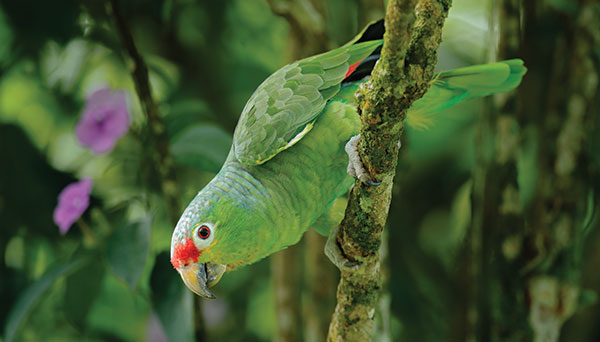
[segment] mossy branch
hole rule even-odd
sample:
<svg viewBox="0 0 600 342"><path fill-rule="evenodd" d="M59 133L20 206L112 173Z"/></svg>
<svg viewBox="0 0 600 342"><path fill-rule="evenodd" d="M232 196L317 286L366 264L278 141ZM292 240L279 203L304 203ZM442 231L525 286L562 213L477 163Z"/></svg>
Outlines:
<svg viewBox="0 0 600 342"><path fill-rule="evenodd" d="M393 179L397 162L398 142L403 131L403 122L408 108L426 92L434 75L434 68L437 61L437 49L441 40L442 28L452 0L389 0L385 19L386 31L380 60L376 66L369 81L358 90L357 95L362 123L359 152L362 162L374 181L381 181L381 186L371 186L357 181L351 193L347 209L336 238L338 244L347 258L361 262L362 266L355 272L342 271L337 293L337 304L329 330L328 341L369 341L374 325L375 308L381 283L380 276L379 247L390 204Z"/></svg>

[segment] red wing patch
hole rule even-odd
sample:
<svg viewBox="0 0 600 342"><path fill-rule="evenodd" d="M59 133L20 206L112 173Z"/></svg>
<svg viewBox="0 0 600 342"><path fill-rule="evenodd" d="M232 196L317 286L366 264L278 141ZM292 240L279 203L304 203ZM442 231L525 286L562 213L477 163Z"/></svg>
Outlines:
<svg viewBox="0 0 600 342"><path fill-rule="evenodd" d="M362 61L360 61L350 66L349 67L348 71L344 77L345 78L346 78L354 72L358 66Z"/></svg>
<svg viewBox="0 0 600 342"><path fill-rule="evenodd" d="M197 262L199 257L201 253L197 248L194 243L192 239L189 238L185 240L185 243L180 243L176 245L171 260L171 262L175 269L177 269L181 266L187 265L190 261Z"/></svg>

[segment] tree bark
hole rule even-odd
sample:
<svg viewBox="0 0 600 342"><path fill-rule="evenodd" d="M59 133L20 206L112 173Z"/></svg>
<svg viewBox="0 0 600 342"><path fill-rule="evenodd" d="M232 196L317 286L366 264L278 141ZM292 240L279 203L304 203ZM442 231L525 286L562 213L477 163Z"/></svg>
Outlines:
<svg viewBox="0 0 600 342"><path fill-rule="evenodd" d="M391 190L397 161L398 143L403 130L403 122L407 109L427 91L437 60L437 49L441 39L441 32L451 1L437 0L389 0L385 19L386 31L380 60L376 66L369 81L362 86L357 93L362 124L359 154L365 168L374 182L381 182L380 186L373 186L357 181L351 192L344 219L340 225L336 239L337 244L348 259L359 262L361 266L353 271L341 270L341 278L337 292L337 305L329 328L328 341L370 341L374 326L374 319L378 296L381 285L380 264L378 252L391 198Z"/></svg>
<svg viewBox="0 0 600 342"><path fill-rule="evenodd" d="M324 248L327 238L320 235L312 229L305 233L305 282L306 298L304 310L304 341L309 342L321 342L326 341L329 321L335 306L335 288L337 280L335 269L324 253Z"/></svg>
<svg viewBox="0 0 600 342"><path fill-rule="evenodd" d="M331 302L323 297L331 291L328 286L333 286L332 279L334 275L328 267L330 264L323 252L323 244L314 231L309 231L305 235L301 243L278 252L271 257L271 273L275 289L277 320L277 335L274 339L279 342L310 341L323 341L326 333L326 323L330 314ZM325 28L323 5L320 1L274 0L267 0L272 12L286 20L290 28L289 50L286 57L290 62L322 52L331 47ZM302 308L303 277L308 279L306 309ZM301 267L303 256L306 263L305 267Z"/></svg>
<svg viewBox="0 0 600 342"><path fill-rule="evenodd" d="M275 300L277 319L277 334L273 341L282 342L302 341L301 298L302 271L301 259L303 243L286 248L288 249L279 252L271 258L271 274L274 286Z"/></svg>
<svg viewBox="0 0 600 342"><path fill-rule="evenodd" d="M471 256L474 288L471 312L475 313L470 324L470 336L477 341L506 340L530 340L527 321L524 317L527 313L523 291L525 279L512 268L519 268L517 255L525 227L522 202L519 191L518 174L518 162L520 135L519 124L517 118L518 103L517 92L500 94L486 101L488 105L485 115L481 115L477 136L479 149L478 154L478 164L474 172L474 222L471 233L473 250ZM519 57L520 17L520 0L503 0L494 4L500 26L498 52L491 60L501 60ZM505 299L496 298L502 293L507 294ZM505 277L501 281L498 275ZM489 156L489 149L494 152ZM494 29L490 23L490 30Z"/></svg>
<svg viewBox="0 0 600 342"><path fill-rule="evenodd" d="M600 32L596 23L600 20L600 7L592 1L580 1L573 10L551 8L542 1L526 1L504 0L500 6L500 23L499 60L521 56L530 70L516 94L497 96L496 110L481 122L482 136L488 136L494 151L493 158L480 157L480 172L475 174L477 189L475 197L478 204L481 252L478 272L477 341L558 341L562 325L577 309L580 290L579 285L581 253L586 231L584 226L589 188L592 188L588 152L581 147L591 133L590 121L597 112L593 104L598 95L598 64L594 62L594 47L600 43ZM535 180L530 176L526 184L518 179L534 172ZM530 165L520 162L524 158L535 161Z"/></svg>
<svg viewBox="0 0 600 342"><path fill-rule="evenodd" d="M596 49L600 42L600 29L597 24L600 19L600 7L596 1L579 1L576 12L570 13L559 13L550 11L541 0L525 3L525 31L523 45L525 59L534 56L533 48L539 47L540 39L535 37L549 20L567 20L556 34L551 64L541 62L522 89L522 97L528 99L520 117L533 112L532 106L536 106L538 115L532 117L531 125L538 124L536 137L539 148L537 155L539 168L538 185L528 220L532 223L528 249L533 257L528 258L526 268L529 274L526 290L530 300L528 318L532 328L535 341L558 341L562 325L577 309L580 290L579 285L581 256L584 240L589 232L584 225L588 196L591 186L588 151L582 148L583 143L591 136L592 118L598 114L597 106L592 105L599 94L598 82L599 72ZM528 95L540 96L534 99ZM537 80L545 83L535 84ZM540 88L546 91L540 94Z"/></svg>

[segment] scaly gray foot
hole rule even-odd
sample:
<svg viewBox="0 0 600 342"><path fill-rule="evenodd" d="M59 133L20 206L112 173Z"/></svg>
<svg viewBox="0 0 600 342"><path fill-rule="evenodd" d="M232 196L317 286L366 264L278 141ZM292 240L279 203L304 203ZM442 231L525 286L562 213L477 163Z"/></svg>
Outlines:
<svg viewBox="0 0 600 342"><path fill-rule="evenodd" d="M371 180L369 175L365 169L360 158L358 151L358 143L360 138L360 134L355 136L354 136L347 142L345 146L345 150L348 155L349 159L347 171L352 177L370 185L376 186L382 184L379 182L375 182Z"/></svg>
<svg viewBox="0 0 600 342"><path fill-rule="evenodd" d="M354 136L346 143L345 148L346 153L348 154L349 160L347 171L353 178L358 179L363 182L373 186L377 186L381 184L381 182L376 182L371 179L369 174L364 167L359 155L358 150L358 143L360 138L360 134ZM398 141L398 147L401 148L401 143L402 142Z"/></svg>
<svg viewBox="0 0 600 342"><path fill-rule="evenodd" d="M362 266L362 262L348 260L341 250L336 240L338 228L337 226L330 231L326 245L324 251L326 255L335 266L340 270L349 272L354 271Z"/></svg>

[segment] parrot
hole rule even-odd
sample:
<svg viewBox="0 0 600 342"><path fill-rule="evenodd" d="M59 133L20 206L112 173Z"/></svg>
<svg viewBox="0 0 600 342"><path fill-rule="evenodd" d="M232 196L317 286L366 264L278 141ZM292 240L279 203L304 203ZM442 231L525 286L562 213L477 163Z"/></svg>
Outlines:
<svg viewBox="0 0 600 342"><path fill-rule="evenodd" d="M334 202L346 194L357 178L373 185L377 185L364 177L363 165L349 157L348 142L357 140L361 123L354 94L360 85L366 82L379 56L383 42L383 19L368 26L351 41L338 48L288 64L273 73L260 84L244 106L233 134L232 146L220 171L193 199L183 212L172 235L170 258L172 265L192 292L204 298L216 298L209 288L217 284L225 272L257 261L298 242L310 226L325 237L332 231L331 227L315 224L323 219ZM428 127L433 115L457 103L513 89L519 85L526 69L522 60L513 59L494 63L464 67L438 73L431 81L429 90L407 110L405 123L418 128Z"/></svg>

